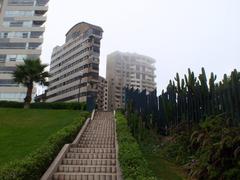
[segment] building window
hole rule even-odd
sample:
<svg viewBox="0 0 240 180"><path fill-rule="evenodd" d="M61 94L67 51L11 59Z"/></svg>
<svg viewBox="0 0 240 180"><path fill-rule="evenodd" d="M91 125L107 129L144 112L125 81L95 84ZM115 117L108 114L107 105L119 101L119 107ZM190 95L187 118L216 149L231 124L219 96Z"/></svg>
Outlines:
<svg viewBox="0 0 240 180"><path fill-rule="evenodd" d="M50 0L36 0L36 5L39 6L45 6L48 2Z"/></svg>
<svg viewBox="0 0 240 180"><path fill-rule="evenodd" d="M32 27L32 21L4 21L3 24L5 27Z"/></svg>
<svg viewBox="0 0 240 180"><path fill-rule="evenodd" d="M95 37L94 42L94 43L100 45L100 39L96 39Z"/></svg>
<svg viewBox="0 0 240 180"><path fill-rule="evenodd" d="M99 53L100 53L100 48L96 46L93 46L93 51Z"/></svg>
<svg viewBox="0 0 240 180"><path fill-rule="evenodd" d="M4 55L0 54L0 62L2 62L6 61L6 55Z"/></svg>
<svg viewBox="0 0 240 180"><path fill-rule="evenodd" d="M0 49L25 49L26 47L26 43L0 43Z"/></svg>
<svg viewBox="0 0 240 180"><path fill-rule="evenodd" d="M28 33L23 33L22 36L24 38L28 38Z"/></svg>
<svg viewBox="0 0 240 180"><path fill-rule="evenodd" d="M136 67L137 72L138 71L140 71L140 66L138 64Z"/></svg>
<svg viewBox="0 0 240 180"><path fill-rule="evenodd" d="M36 0L9 0L8 3L9 6L33 6L34 5L34 1Z"/></svg>
<svg viewBox="0 0 240 180"><path fill-rule="evenodd" d="M138 72L136 75L136 79L140 79L140 74Z"/></svg>
<svg viewBox="0 0 240 180"><path fill-rule="evenodd" d="M43 32L39 31L35 31L37 32L31 32L30 37L31 38L42 38L43 34Z"/></svg>
<svg viewBox="0 0 240 180"><path fill-rule="evenodd" d="M5 17L22 17L33 16L34 15L34 11L6 11L5 13Z"/></svg>
<svg viewBox="0 0 240 180"><path fill-rule="evenodd" d="M97 30L98 29L93 29L93 34L95 34L101 36L101 31Z"/></svg>
<svg viewBox="0 0 240 180"><path fill-rule="evenodd" d="M32 49L39 49L41 47L41 43L29 43L29 47L27 48Z"/></svg>
<svg viewBox="0 0 240 180"><path fill-rule="evenodd" d="M28 38L28 34L30 33L26 32L0 32L0 38Z"/></svg>

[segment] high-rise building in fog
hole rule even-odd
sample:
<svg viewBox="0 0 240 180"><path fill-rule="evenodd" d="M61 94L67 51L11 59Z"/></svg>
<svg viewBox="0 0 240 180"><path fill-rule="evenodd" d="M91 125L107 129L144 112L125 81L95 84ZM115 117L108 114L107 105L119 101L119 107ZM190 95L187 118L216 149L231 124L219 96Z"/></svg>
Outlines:
<svg viewBox="0 0 240 180"><path fill-rule="evenodd" d="M147 56L141 55L134 53L123 53L117 51L107 56L107 72L106 77L108 84L108 107L110 110L114 109L123 108L125 104L125 87L133 88L141 90L145 89L150 92L156 89L155 76L154 70L155 72L155 65L154 67L155 60L152 58Z"/></svg>
<svg viewBox="0 0 240 180"><path fill-rule="evenodd" d="M26 93L26 88L21 86L17 84L13 81L12 74L15 70L17 64L22 63L24 59L35 59L40 57L41 53L41 46L43 42L44 24L46 20L46 13L48 10L48 5L47 7L48 0L0 0L0 100L23 101L25 97Z"/></svg>
<svg viewBox="0 0 240 180"><path fill-rule="evenodd" d="M101 41L103 31L101 27L90 24L85 22L81 22L72 27L66 34L66 41L64 45L55 47L53 50L52 55L50 69L50 73L51 75L49 88L47 94L47 102L66 101L75 101L86 102L93 107L97 97L99 72L100 41Z"/></svg>
<svg viewBox="0 0 240 180"><path fill-rule="evenodd" d="M108 91L107 80L104 78L100 76L99 77L98 87L97 100L97 109L100 110L107 111L108 109Z"/></svg>

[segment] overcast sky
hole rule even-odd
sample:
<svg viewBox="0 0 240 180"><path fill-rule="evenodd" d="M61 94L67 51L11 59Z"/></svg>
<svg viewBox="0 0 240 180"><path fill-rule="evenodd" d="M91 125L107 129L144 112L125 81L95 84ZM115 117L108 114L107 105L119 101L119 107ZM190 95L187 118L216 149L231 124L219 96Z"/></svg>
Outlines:
<svg viewBox="0 0 240 180"><path fill-rule="evenodd" d="M235 68L240 69L240 0L89 0L85 1L81 0L50 0L49 5L48 18L45 31L42 57L42 61L49 64L53 47L64 44L65 39L65 35L68 30L77 23L83 21L98 25L102 27L104 31L103 38L101 42L100 71L100 75L105 77L106 71L106 55L117 50L125 52L134 52L152 57L157 61L156 66L156 70L158 90L165 88L169 80L174 78L177 71L183 75L189 67L197 73L199 73L202 66L204 66L208 74L213 71L217 74L220 79L224 73L228 73Z"/></svg>

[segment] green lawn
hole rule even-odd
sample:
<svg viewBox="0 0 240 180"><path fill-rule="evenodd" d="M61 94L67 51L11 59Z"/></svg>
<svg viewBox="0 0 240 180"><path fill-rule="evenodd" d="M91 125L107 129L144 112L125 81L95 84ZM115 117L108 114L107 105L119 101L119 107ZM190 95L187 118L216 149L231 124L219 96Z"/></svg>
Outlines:
<svg viewBox="0 0 240 180"><path fill-rule="evenodd" d="M150 168L158 179L161 180L183 180L187 179L187 177L184 171L181 167L179 167L173 163L170 162L165 159L164 155L160 146L162 142L159 139L157 135L153 132L148 132L148 134L144 140L143 141L142 140L140 145L145 158L147 161Z"/></svg>
<svg viewBox="0 0 240 180"><path fill-rule="evenodd" d="M163 158L160 154L161 153L151 153L145 152L143 151L145 157L148 162L149 166L155 174L156 177L160 180L182 180L187 179L182 169L171 163Z"/></svg>
<svg viewBox="0 0 240 180"><path fill-rule="evenodd" d="M16 159L21 159L28 154L32 152L36 149L50 136L55 133L59 130L72 122L82 114L78 111L66 110L52 110L30 109L10 109L0 108L0 166L5 164Z"/></svg>

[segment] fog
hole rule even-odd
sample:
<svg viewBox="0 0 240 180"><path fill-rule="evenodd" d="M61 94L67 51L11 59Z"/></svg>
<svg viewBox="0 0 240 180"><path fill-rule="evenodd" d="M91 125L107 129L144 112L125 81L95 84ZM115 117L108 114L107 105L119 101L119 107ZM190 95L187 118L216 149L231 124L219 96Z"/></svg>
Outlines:
<svg viewBox="0 0 240 180"><path fill-rule="evenodd" d="M53 47L64 44L65 38L65 34L75 24L82 21L88 22L102 27L104 31L103 38L101 43L100 70L100 75L105 77L106 65L106 55L116 50L127 52L134 52L152 57L157 61L156 65L157 69L156 73L157 77L156 81L158 86L159 91L167 86L169 80L174 78L177 71L181 74L187 73L187 68L194 70L196 74L200 72L202 66L204 66L208 74L213 71L221 79L224 73L228 73L235 68L240 69L240 1L238 0L120 0L90 0L86 1L72 0L63 1L55 0L50 0L49 5L48 19L46 25L46 31L44 37L43 51L41 58L44 63L50 63L50 58Z"/></svg>

